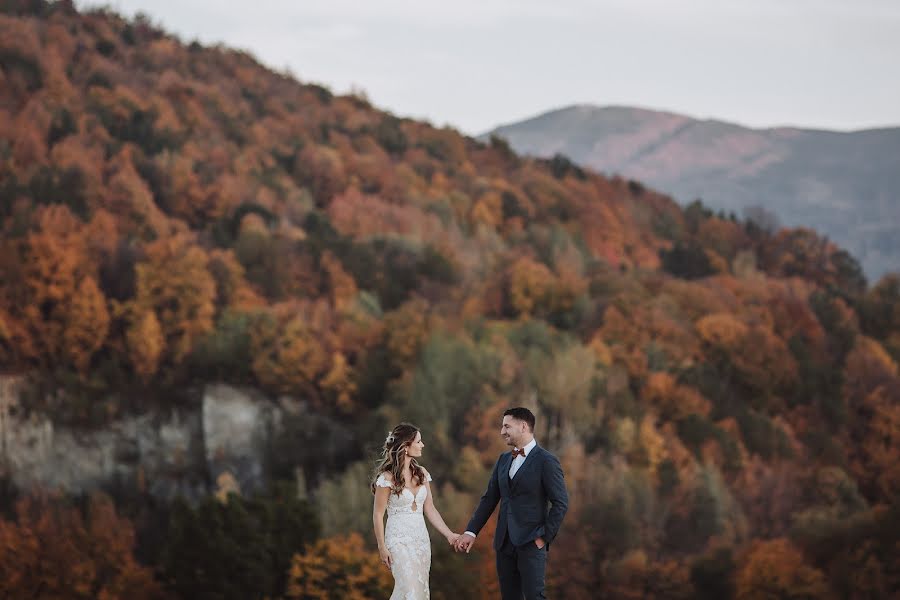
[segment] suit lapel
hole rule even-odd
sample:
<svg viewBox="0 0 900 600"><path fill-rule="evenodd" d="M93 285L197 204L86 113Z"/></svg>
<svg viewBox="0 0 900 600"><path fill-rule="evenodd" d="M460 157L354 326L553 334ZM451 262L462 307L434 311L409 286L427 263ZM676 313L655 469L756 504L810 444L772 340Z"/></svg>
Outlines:
<svg viewBox="0 0 900 600"><path fill-rule="evenodd" d="M511 484L509 476L509 469L511 465L512 459L511 453L507 453L502 457L498 468L499 482L501 489L501 496L504 495L503 491L509 491Z"/></svg>

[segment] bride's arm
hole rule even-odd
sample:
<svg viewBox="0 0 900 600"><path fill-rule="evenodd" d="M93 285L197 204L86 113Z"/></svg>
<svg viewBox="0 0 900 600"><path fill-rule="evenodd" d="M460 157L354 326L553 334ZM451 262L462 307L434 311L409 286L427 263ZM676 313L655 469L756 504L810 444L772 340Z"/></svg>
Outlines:
<svg viewBox="0 0 900 600"><path fill-rule="evenodd" d="M432 488L430 484L430 475L426 472L426 481L425 483L427 491L424 509L424 514L435 528L447 539L450 544L453 544L460 535L453 532L445 523L440 513L434 504Z"/></svg>
<svg viewBox="0 0 900 600"><path fill-rule="evenodd" d="M375 490L373 512L373 520L374 530L381 562L389 568L391 567L392 557L385 544L384 516L391 491L390 487L381 487L376 485Z"/></svg>

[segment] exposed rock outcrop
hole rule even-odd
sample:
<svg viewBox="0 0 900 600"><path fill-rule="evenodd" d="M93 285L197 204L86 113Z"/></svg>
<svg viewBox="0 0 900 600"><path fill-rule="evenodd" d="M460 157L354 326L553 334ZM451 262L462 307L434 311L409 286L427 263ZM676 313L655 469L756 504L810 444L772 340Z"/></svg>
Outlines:
<svg viewBox="0 0 900 600"><path fill-rule="evenodd" d="M75 493L110 487L142 489L159 498L170 499L179 496L195 499L214 492L223 476L231 482L232 489L250 493L264 489L268 482L268 455L273 441L282 437L284 417L288 414L292 423L308 420L321 426L321 419L305 412L303 403L287 399L273 400L252 389L244 389L222 384L211 384L201 388L195 400L177 408L161 409L115 421L99 429L85 430L57 424L47 415L24 411L19 401L24 379L12 376L0 376L0 477L5 477L18 489L41 487Z"/></svg>

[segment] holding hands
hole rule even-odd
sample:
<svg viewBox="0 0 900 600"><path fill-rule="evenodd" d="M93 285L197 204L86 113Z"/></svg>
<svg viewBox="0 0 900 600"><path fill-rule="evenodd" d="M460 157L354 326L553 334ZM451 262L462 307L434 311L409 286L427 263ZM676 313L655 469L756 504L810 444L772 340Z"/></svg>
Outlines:
<svg viewBox="0 0 900 600"><path fill-rule="evenodd" d="M454 545L454 549L458 552L463 552L469 553L469 552L474 544L475 539L472 535L463 534L458 536L456 541Z"/></svg>
<svg viewBox="0 0 900 600"><path fill-rule="evenodd" d="M455 534L455 542L450 535L448 538L455 551L469 553L474 544L476 538L471 535L465 534ZM546 544L545 540L541 537L539 537L534 540L534 544L541 550Z"/></svg>

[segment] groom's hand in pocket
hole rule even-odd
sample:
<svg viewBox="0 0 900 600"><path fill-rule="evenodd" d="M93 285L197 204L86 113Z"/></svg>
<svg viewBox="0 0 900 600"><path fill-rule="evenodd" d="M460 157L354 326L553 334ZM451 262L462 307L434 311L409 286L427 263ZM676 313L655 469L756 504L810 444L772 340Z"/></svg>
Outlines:
<svg viewBox="0 0 900 600"><path fill-rule="evenodd" d="M539 537L535 539L535 545L539 548L537 549L542 549L546 544L545 540L541 537Z"/></svg>

